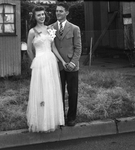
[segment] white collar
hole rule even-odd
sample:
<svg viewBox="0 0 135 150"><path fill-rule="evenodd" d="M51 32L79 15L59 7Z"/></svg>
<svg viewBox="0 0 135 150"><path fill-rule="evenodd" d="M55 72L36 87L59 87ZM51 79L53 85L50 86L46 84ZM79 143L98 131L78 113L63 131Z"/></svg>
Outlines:
<svg viewBox="0 0 135 150"><path fill-rule="evenodd" d="M63 28L64 28L67 21L67 20L63 21L62 24ZM58 21L58 26L60 26L60 21Z"/></svg>

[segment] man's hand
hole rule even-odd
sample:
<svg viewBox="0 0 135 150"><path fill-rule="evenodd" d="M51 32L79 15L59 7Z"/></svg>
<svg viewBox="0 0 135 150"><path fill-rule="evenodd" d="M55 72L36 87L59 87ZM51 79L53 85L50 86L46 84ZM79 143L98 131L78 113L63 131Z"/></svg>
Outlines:
<svg viewBox="0 0 135 150"><path fill-rule="evenodd" d="M76 64L74 64L71 62L66 65L67 69L67 70L72 71L73 71L76 66L74 65Z"/></svg>

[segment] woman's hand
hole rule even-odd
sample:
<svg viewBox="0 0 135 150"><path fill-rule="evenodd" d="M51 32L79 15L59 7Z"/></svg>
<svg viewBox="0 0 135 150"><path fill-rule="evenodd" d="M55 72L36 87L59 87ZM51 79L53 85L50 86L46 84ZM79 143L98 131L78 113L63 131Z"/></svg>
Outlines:
<svg viewBox="0 0 135 150"><path fill-rule="evenodd" d="M67 68L67 64L64 60L62 63L65 70Z"/></svg>

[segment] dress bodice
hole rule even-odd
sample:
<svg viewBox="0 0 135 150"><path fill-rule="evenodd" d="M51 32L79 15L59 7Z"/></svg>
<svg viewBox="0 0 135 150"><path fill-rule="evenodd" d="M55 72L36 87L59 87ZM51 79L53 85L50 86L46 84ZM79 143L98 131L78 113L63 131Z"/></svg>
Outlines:
<svg viewBox="0 0 135 150"><path fill-rule="evenodd" d="M50 35L48 34L38 33L40 34L36 34L33 40L33 44L35 49L36 55L37 56L41 55L46 52L50 52L51 50L51 44L53 40L52 39Z"/></svg>

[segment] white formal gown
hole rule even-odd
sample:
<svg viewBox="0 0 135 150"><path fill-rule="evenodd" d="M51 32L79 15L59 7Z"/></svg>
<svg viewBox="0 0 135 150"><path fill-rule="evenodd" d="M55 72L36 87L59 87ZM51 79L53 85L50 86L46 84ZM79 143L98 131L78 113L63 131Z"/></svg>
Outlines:
<svg viewBox="0 0 135 150"><path fill-rule="evenodd" d="M48 132L53 131L58 128L59 128L60 125L64 125L65 124L64 119L64 114L62 98L61 85L60 79L59 70L56 57L52 51L51 48L51 44L53 40L49 34L43 35L45 34L41 33L39 34L34 34L36 35L33 41L33 45L34 45L36 53L36 55L31 65L32 72L30 86L29 97L26 116L27 118L27 122L29 129L29 131L36 132Z"/></svg>

